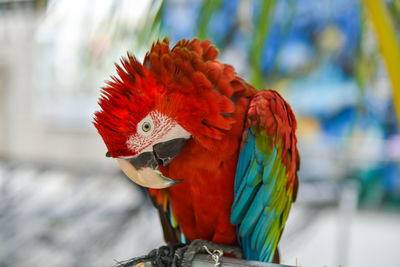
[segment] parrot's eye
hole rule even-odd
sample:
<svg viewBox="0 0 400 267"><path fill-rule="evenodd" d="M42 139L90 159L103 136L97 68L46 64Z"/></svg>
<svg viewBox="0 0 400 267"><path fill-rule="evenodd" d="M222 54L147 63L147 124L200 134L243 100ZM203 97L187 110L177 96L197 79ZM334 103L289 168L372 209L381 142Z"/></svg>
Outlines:
<svg viewBox="0 0 400 267"><path fill-rule="evenodd" d="M145 122L142 124L142 128L143 132L149 132L151 130L151 126L150 122Z"/></svg>
<svg viewBox="0 0 400 267"><path fill-rule="evenodd" d="M143 136L147 136L151 135L152 132L154 128L154 124L152 119L150 115L148 115L138 123L137 128L137 132Z"/></svg>

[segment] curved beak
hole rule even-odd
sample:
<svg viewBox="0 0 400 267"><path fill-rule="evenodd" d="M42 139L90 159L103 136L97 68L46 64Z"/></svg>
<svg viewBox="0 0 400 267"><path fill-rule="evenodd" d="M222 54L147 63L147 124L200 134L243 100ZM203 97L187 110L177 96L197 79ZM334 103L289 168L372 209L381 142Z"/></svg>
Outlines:
<svg viewBox="0 0 400 267"><path fill-rule="evenodd" d="M154 169L150 167L143 167L139 169L132 165L128 159L122 159L118 158L117 160L122 170L131 180L140 185L145 187L157 189L167 188L181 181L179 180L173 180L169 178L164 176L158 169Z"/></svg>
<svg viewBox="0 0 400 267"><path fill-rule="evenodd" d="M125 159L123 158L116 158L122 170L131 180L140 185L149 188L160 189L172 186L183 180L174 180L163 175L157 166L161 165L165 166L169 164L175 156L176 157L186 142L187 139L181 138L177 138L165 142L159 143L153 146L153 151L149 152L144 152L134 157Z"/></svg>

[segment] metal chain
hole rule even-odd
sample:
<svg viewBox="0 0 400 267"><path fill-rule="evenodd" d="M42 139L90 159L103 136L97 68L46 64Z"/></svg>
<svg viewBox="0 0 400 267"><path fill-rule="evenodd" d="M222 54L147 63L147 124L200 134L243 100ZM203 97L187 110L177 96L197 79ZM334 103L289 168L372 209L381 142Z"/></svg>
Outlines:
<svg viewBox="0 0 400 267"><path fill-rule="evenodd" d="M214 266L217 267L219 267L221 264L219 260L220 260L220 256L221 258L223 254L223 251L221 250L215 250L212 252L209 250L207 246L203 245L203 247L209 255L211 255L212 258L215 262Z"/></svg>

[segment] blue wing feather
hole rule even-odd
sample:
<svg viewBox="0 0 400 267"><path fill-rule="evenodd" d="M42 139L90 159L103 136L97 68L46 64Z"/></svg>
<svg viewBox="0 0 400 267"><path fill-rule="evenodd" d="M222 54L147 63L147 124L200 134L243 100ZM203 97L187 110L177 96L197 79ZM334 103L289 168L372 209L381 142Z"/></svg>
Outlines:
<svg viewBox="0 0 400 267"><path fill-rule="evenodd" d="M242 227L240 227L239 234L242 236L247 236L254 228L258 220L260 215L262 214L263 208L262 202L263 198L262 194L262 190L259 190L250 207L246 214L241 222Z"/></svg>
<svg viewBox="0 0 400 267"><path fill-rule="evenodd" d="M299 166L299 159L296 145L297 141L295 134L296 123L293 112L290 107L277 92L270 90L262 90L254 96L250 103L246 120L251 127L246 129L244 133L245 139L239 156L235 180L235 196L231 211L231 221L237 228L237 236L246 258L251 260L272 261L292 203L296 196L298 183L296 173Z"/></svg>
<svg viewBox="0 0 400 267"><path fill-rule="evenodd" d="M284 200L284 196L285 188L282 188L281 175L285 173L285 168L282 163L280 158L280 154L276 146L269 150L259 146L260 139L266 137L261 135L255 130L249 129L247 132L247 137L239 157L235 181L235 198L232 206L231 221L237 228L238 237L244 252L246 258L251 260L272 261L275 252L276 246L283 228L282 222L278 222L283 210L277 208L272 205L277 198ZM291 205L284 205L284 209L289 208Z"/></svg>
<svg viewBox="0 0 400 267"><path fill-rule="evenodd" d="M255 139L249 139L251 140L247 140L247 146L243 148L240 154L239 159L239 164L237 165L236 176L236 177L240 179L235 179L235 192L237 191L247 171L247 169L252 162L253 161L254 153Z"/></svg>

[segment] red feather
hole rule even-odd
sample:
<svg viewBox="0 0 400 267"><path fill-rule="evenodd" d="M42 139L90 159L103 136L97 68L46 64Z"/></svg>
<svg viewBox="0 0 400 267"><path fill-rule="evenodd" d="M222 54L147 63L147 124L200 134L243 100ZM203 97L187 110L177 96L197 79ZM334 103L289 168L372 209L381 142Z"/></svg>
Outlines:
<svg viewBox="0 0 400 267"><path fill-rule="evenodd" d="M245 81L237 76L232 66L224 64L217 60L218 51L209 41L191 40L181 40L170 50L168 38L155 43L145 57L142 65L131 55L121 60L121 66L117 66L118 78L112 77L107 86L103 88L99 103L102 110L95 114L94 124L103 138L109 151L113 157L136 155L135 151L128 150L126 146L127 138L136 131L137 123L152 110L157 110L173 119L193 136L187 143L177 157L166 167L160 167L163 174L173 179L183 179L183 182L164 190L149 190L158 203L166 210L168 200L181 229L189 241L200 238L220 243L236 244L236 229L229 221L233 197L235 172L244 129L250 125L258 114L263 114L260 127L265 127L271 136L279 136L283 141L283 146L290 149L281 155L290 173L289 180L293 187L297 187L296 169L298 165L297 149L291 149L296 146L296 138L292 132L296 126L296 122L289 106L275 91L262 91L256 95L257 91ZM249 108L249 104L253 97L260 101L253 101Z"/></svg>

